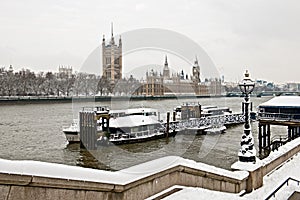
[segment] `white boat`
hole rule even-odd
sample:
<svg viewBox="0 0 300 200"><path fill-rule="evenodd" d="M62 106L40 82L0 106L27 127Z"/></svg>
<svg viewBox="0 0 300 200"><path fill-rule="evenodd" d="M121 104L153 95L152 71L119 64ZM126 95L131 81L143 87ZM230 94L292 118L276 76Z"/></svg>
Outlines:
<svg viewBox="0 0 300 200"><path fill-rule="evenodd" d="M121 110L108 110L108 108L100 110L96 109L96 107L94 111L98 114L104 112L108 112L110 116L109 125L109 131L111 136L108 138L102 135L98 139L98 143L110 141L117 144L120 143L126 143L139 142L142 140L147 140L162 137L164 133L162 130L162 126L159 120L158 113L156 109L148 108L142 108L133 108ZM80 142L80 129L78 120L76 120L68 127L64 127L63 130L68 141L70 143ZM97 131L101 131L101 126L97 126ZM97 125L102 123L97 121Z"/></svg>
<svg viewBox="0 0 300 200"><path fill-rule="evenodd" d="M165 137L164 129L160 122L156 119L151 116L143 115L129 115L127 116L119 117L110 119L110 125L109 130L110 134L109 138L109 142L116 144L134 143L146 141ZM105 144L107 140L105 137L100 137L98 140L98 144L104 143Z"/></svg>
<svg viewBox="0 0 300 200"><path fill-rule="evenodd" d="M63 130L62 130L64 133L68 142L71 143L79 143L80 141L80 131L79 120L77 119L73 119L73 121L70 126L66 127L63 127ZM94 108L88 107L84 107L83 110L90 110L92 109L95 113L99 114L104 113L108 113L109 110L107 106L103 106L99 107L92 107Z"/></svg>
<svg viewBox="0 0 300 200"><path fill-rule="evenodd" d="M79 136L80 130L78 120L74 120L71 124L71 125L67 127L63 127L63 131L65 135L68 142L71 143L75 143L80 142L80 134Z"/></svg>
<svg viewBox="0 0 300 200"><path fill-rule="evenodd" d="M176 120L184 120L187 118L195 118L212 116L221 115L227 115L232 113L232 111L228 107L208 106L202 106L198 103L183 103L183 104L174 108L174 112L176 113ZM183 110L185 109L185 114L183 114ZM189 110L187 113L186 110Z"/></svg>

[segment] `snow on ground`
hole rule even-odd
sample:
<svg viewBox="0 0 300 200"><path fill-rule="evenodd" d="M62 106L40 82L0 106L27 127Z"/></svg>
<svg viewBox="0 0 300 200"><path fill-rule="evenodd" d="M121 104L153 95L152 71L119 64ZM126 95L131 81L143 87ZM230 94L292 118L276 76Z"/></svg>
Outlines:
<svg viewBox="0 0 300 200"><path fill-rule="evenodd" d="M264 181L263 187L253 191L252 192L241 197L237 194L227 193L223 192L219 192L205 189L188 187L169 196L163 199L168 200L177 200L208 199L213 199L215 200L220 199L224 200L225 199L251 199L249 200L258 199L264 199L267 197L288 178L291 177L295 179L300 180L299 166L300 166L300 158L299 154L298 153L280 167L274 170L264 177L263 181ZM296 182L290 181L288 186L286 185L281 188L276 194L275 199L286 199L291 196L294 191L300 191L300 187Z"/></svg>

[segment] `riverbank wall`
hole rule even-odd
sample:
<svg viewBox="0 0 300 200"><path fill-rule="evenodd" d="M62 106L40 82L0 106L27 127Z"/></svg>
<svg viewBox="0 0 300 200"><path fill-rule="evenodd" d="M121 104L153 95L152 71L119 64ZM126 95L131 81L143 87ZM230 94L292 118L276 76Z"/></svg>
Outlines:
<svg viewBox="0 0 300 200"><path fill-rule="evenodd" d="M25 96L7 97L0 97L0 105L3 104L23 104L54 103L72 103L73 101L80 102L100 102L121 101L131 101L152 100L157 100L178 99L190 99L207 98L211 98L226 97L224 96L206 96L184 95L167 95L165 96L90 96L64 97L41 97L29 96L23 97Z"/></svg>
<svg viewBox="0 0 300 200"><path fill-rule="evenodd" d="M34 161L13 161L0 159L0 199L6 199L10 200L19 199L105 199L115 199L119 200L128 199L142 199L150 197L175 185L191 187L198 187L218 191L234 193L239 193L243 191L249 192L262 186L263 184L263 177L280 167L300 151L300 137L283 146L277 151L271 153L269 157L263 160L259 160L255 163L242 163L238 162L233 165L234 171L227 170L175 156L164 157L115 172L91 169L72 166Z"/></svg>
<svg viewBox="0 0 300 200"><path fill-rule="evenodd" d="M195 187L200 187L215 190L236 193L246 188L246 180L248 176L248 172L243 171L233 172L174 156L170 156L148 162L122 170L115 172L82 168L78 167L32 161L18 161L0 160L0 195L0 199L6 199L10 200L19 199L105 199L143 199L158 193L174 185L181 185Z"/></svg>

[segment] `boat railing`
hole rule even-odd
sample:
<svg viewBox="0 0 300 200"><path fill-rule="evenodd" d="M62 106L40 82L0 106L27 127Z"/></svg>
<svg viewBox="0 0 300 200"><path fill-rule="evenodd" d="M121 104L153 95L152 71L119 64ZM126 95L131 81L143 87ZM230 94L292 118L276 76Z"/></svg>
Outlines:
<svg viewBox="0 0 300 200"><path fill-rule="evenodd" d="M157 134L160 131L157 129L152 129L152 130L136 131L137 132L126 133L118 132L120 133L111 134L111 139L129 138L136 138L146 136Z"/></svg>
<svg viewBox="0 0 300 200"><path fill-rule="evenodd" d="M146 130L142 131L132 132L129 134L134 135L138 137L151 135L156 133L159 131L157 129L154 129L150 130Z"/></svg>
<svg viewBox="0 0 300 200"><path fill-rule="evenodd" d="M82 111L85 112L106 112L104 113L108 112L109 109L108 106L93 106L95 107L91 106L86 106L88 107L82 107Z"/></svg>
<svg viewBox="0 0 300 200"><path fill-rule="evenodd" d="M300 121L300 114L296 114L280 113L275 113L263 112L259 112L258 115L258 119L267 120L275 120L292 121Z"/></svg>

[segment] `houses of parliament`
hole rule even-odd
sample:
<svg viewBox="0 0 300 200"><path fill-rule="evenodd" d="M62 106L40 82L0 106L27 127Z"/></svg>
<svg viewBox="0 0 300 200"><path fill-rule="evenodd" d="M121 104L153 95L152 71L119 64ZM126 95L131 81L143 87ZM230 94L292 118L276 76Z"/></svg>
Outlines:
<svg viewBox="0 0 300 200"><path fill-rule="evenodd" d="M152 70L146 72L146 78L140 81L140 85L135 91L132 95L156 96L160 96L173 94L178 95L186 95L209 96L217 96L222 94L223 90L222 83L221 79L217 78L206 79L204 82L201 81L200 76L200 67L197 58L195 58L194 63L192 67L192 73L190 77L182 71L178 73L171 73L168 63L168 59L166 54L164 61L163 71L159 72ZM113 27L111 27L111 36L110 40L107 44L103 34L102 45L102 77L106 78L109 82L113 85L122 79L122 72L123 68L122 63L122 41L121 36L118 40L118 45L115 41L113 31Z"/></svg>

